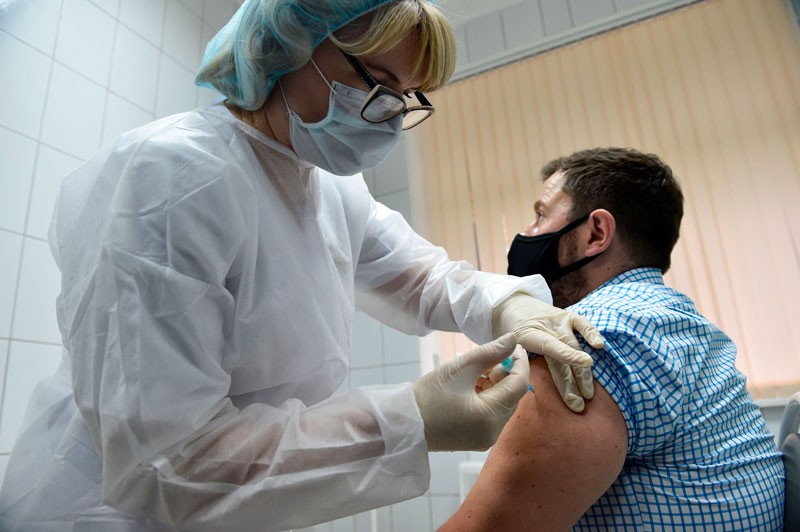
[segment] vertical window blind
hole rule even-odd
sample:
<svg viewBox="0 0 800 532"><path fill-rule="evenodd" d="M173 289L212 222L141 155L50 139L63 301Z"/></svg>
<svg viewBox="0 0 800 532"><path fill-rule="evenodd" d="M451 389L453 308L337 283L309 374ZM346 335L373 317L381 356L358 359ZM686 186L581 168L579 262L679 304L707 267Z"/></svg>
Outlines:
<svg viewBox="0 0 800 532"><path fill-rule="evenodd" d="M686 199L685 214L667 283L691 296L703 312L731 336L739 348L737 365L748 377L748 385L755 398L787 397L800 388L800 32L787 0L708 0L688 7L559 48L450 85L435 94L436 116L411 134L416 172L412 187L423 208L421 232L434 243L444 246L452 258L464 259L486 271L505 272L507 249L515 234L533 217L532 205L541 187L539 169L549 160L579 149L601 146L624 146L659 155L679 177ZM464 336L438 332L436 338L423 343L445 359L472 346Z"/></svg>

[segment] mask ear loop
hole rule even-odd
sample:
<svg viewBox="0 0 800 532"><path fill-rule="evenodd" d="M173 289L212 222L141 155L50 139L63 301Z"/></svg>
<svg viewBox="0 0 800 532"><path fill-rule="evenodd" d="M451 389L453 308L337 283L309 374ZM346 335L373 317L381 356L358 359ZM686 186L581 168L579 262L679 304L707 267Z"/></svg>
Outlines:
<svg viewBox="0 0 800 532"><path fill-rule="evenodd" d="M289 110L288 103L282 85L280 78L278 81L278 85L286 108L288 113Z"/></svg>
<svg viewBox="0 0 800 532"><path fill-rule="evenodd" d="M313 59L312 57L310 60L311 63L325 82L331 91L335 93L335 91L333 87L329 82L322 72L321 70Z"/></svg>
<svg viewBox="0 0 800 532"><path fill-rule="evenodd" d="M311 57L310 62L314 67L320 76L333 94L337 93L336 92L332 85L331 85L318 66L315 61ZM287 113L291 111L290 107L288 106L288 102L282 85L280 77L278 80L278 84L285 106L287 110Z"/></svg>
<svg viewBox="0 0 800 532"><path fill-rule="evenodd" d="M567 274L578 270L596 259L605 252L604 251L592 256L587 256L571 264L564 267L560 267L558 274L558 277L554 278L553 281L557 280ZM561 230L561 235L559 236L559 240L565 234L586 222L590 218L591 212L582 217L577 219L569 224Z"/></svg>

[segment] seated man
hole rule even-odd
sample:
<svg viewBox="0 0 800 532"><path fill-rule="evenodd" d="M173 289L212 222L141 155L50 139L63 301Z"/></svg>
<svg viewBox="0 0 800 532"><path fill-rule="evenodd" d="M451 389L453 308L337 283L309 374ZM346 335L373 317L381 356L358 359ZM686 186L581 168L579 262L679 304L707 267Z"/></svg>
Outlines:
<svg viewBox="0 0 800 532"><path fill-rule="evenodd" d="M745 377L734 367L735 345L721 330L700 314L688 297L664 285L662 273L667 271L683 213L683 195L670 169L655 156L624 149L611 148L581 151L549 163L543 170L544 190L534 207L535 219L514 242L509 252L509 274L542 273L551 287L555 304L580 313L597 326L607 342L603 351L592 351L595 395L580 415L572 412L561 402L542 356L532 360L532 390L522 402L489 455L484 467L461 509L439 530L471 531L592 530L782 530L784 473L779 454L764 420L745 387Z"/></svg>

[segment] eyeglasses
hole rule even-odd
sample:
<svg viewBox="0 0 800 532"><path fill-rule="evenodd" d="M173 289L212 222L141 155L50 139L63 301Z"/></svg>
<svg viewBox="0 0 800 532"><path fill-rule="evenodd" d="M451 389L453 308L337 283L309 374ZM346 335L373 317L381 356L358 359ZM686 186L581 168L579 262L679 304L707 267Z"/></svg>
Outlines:
<svg viewBox="0 0 800 532"><path fill-rule="evenodd" d="M407 130L416 126L431 116L435 110L428 99L419 90L412 93L420 105L408 106L403 98L412 98L408 95L403 95L379 83L354 56L340 50L341 52L371 91L361 108L361 117L365 120L372 123L379 123L387 121L402 113L403 121L402 129Z"/></svg>

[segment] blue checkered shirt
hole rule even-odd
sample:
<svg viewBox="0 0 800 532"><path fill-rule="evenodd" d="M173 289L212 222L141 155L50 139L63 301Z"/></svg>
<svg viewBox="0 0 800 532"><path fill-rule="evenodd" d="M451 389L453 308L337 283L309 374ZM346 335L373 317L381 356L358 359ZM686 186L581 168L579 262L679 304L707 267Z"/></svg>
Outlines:
<svg viewBox="0 0 800 532"><path fill-rule="evenodd" d="M588 318L604 336L607 347L593 353L595 378L617 403L627 425L628 446L625 464L618 478L578 522L573 530L741 530L778 531L782 529L784 494L784 473L782 461L762 416L745 387L745 378L734 366L736 349L732 341L716 326L698 312L690 298L664 285L660 269L642 268L628 271L610 280L569 309Z"/></svg>

